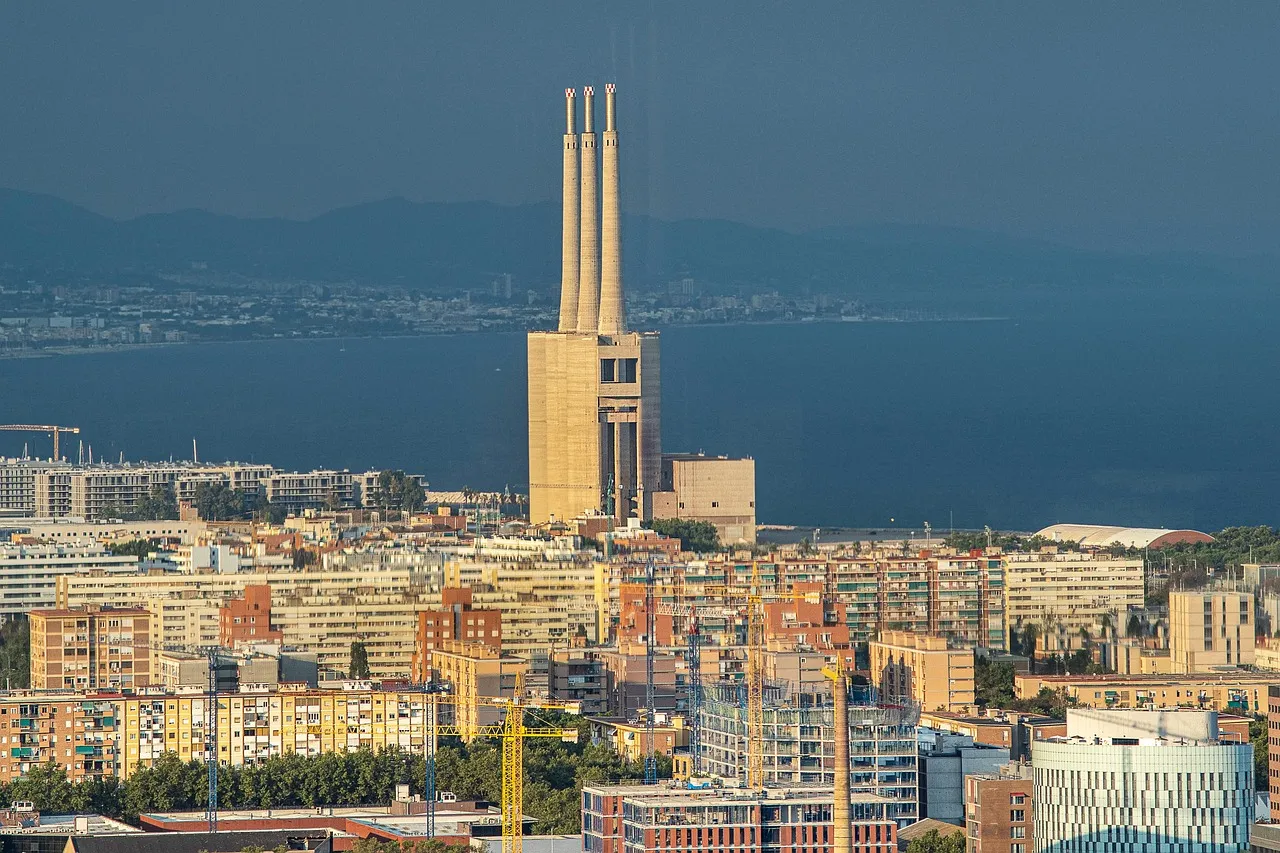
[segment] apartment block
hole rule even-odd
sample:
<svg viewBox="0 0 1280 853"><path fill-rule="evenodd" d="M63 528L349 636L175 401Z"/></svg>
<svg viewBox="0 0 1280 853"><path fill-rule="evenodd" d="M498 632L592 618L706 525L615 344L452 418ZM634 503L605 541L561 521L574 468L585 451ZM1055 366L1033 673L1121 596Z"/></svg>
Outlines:
<svg viewBox="0 0 1280 853"><path fill-rule="evenodd" d="M1133 676L1106 675L1055 676L1015 674L1015 694L1017 698L1031 698L1043 688L1064 691L1069 699L1080 705L1095 708L1169 709L1191 708L1232 713L1257 714L1266 713L1268 689L1276 680L1275 673L1236 671L1235 672Z"/></svg>
<svg viewBox="0 0 1280 853"><path fill-rule="evenodd" d="M147 687L151 682L151 614L145 608L132 609L34 610L29 613L31 658L31 688L38 690L114 690Z"/></svg>
<svg viewBox="0 0 1280 853"><path fill-rule="evenodd" d="M925 710L966 711L974 705L974 654L972 649L950 648L946 637L915 634L909 632L885 631L869 645L871 680L885 701L893 703L912 703Z"/></svg>
<svg viewBox="0 0 1280 853"><path fill-rule="evenodd" d="M701 850L710 853L764 853L768 851L793 851L797 853L834 853L832 833L834 801L830 787L772 787L761 792L708 788L693 790L676 782L657 786L588 786L583 788L582 845L585 853L658 853L662 851ZM853 853L897 853L897 824L885 816L885 804L877 797L855 793L851 803Z"/></svg>
<svg viewBox="0 0 1280 853"><path fill-rule="evenodd" d="M272 627L272 591L268 584L246 586L240 597L230 599L219 610L219 644L228 648L233 648L242 643L260 643L283 642L283 632Z"/></svg>
<svg viewBox="0 0 1280 853"><path fill-rule="evenodd" d="M476 609L472 607L473 595L471 588L447 588L442 591L441 607L418 611L417 627L411 677L417 682L429 681L432 666L431 652L443 643L456 641L486 645L498 650L502 649L502 628L501 611L494 609Z"/></svg>
<svg viewBox="0 0 1280 853"><path fill-rule="evenodd" d="M1128 611L1145 607L1145 582L1142 558L1114 557L1105 553L1047 551L1037 553L1012 553L1003 555L1005 574L1006 617L1010 631L1030 625L1036 626L1046 647L1053 651L1070 651L1081 647L1081 629L1096 634L1107 619L1119 631L1127 618Z"/></svg>
<svg viewBox="0 0 1280 853"><path fill-rule="evenodd" d="M39 695L33 694L0 696L0 782L11 783L35 768L53 763L65 770L72 782L114 775L116 771L119 723L117 703L113 700L86 694Z"/></svg>
<svg viewBox="0 0 1280 853"><path fill-rule="evenodd" d="M1172 671L1176 673L1205 672L1255 664L1255 632L1254 595L1249 592L1198 590L1194 591L1172 591L1169 595L1169 651Z"/></svg>
<svg viewBox="0 0 1280 853"><path fill-rule="evenodd" d="M1033 842L1033 807L1034 789L1030 764L1015 764L1004 765L997 773L977 774L965 776L965 819L967 850L971 853L1027 853L1035 848Z"/></svg>
<svg viewBox="0 0 1280 853"><path fill-rule="evenodd" d="M478 727L496 722L500 715L498 709L484 706L483 701L514 696L519 676L529 668L523 659L505 655L490 645L452 641L447 641L431 652L436 680L450 684L455 701L455 721L462 733L473 733ZM464 734L464 739L468 740L474 735Z"/></svg>
<svg viewBox="0 0 1280 853"><path fill-rule="evenodd" d="M137 570L137 558L129 555L115 556L98 543L20 544L0 543L0 620L6 621L30 610L57 606L57 579L80 573L96 573L113 576L134 576Z"/></svg>
<svg viewBox="0 0 1280 853"><path fill-rule="evenodd" d="M151 628L154 644L161 648L188 648L213 646L220 644L220 619L221 607L218 600L187 596L148 599L146 606L152 616Z"/></svg>

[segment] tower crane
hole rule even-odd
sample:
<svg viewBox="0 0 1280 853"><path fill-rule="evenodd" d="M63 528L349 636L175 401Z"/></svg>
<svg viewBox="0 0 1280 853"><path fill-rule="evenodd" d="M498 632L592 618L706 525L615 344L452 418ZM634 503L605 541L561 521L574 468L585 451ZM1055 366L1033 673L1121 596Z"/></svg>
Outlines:
<svg viewBox="0 0 1280 853"><path fill-rule="evenodd" d="M502 793L501 797L502 853L522 853L523 827L523 747L525 738L554 738L566 743L578 743L579 729L563 729L552 726L526 726L524 720L526 711L547 710L563 710L578 714L580 707L579 703L550 700L528 701L525 696L523 672L518 674L512 699L473 699L474 704L506 709L501 723L486 725L439 725L432 713L433 732L428 733L428 738L433 739L439 735L453 735L469 740L478 737L493 737L502 742ZM430 788L434 790L434 778L430 778Z"/></svg>
<svg viewBox="0 0 1280 853"><path fill-rule="evenodd" d="M19 432L38 432L51 434L53 441L53 456L55 460L61 460L60 451L60 434L79 434L82 430L78 427L67 427L52 425L15 424L8 425L0 425L0 431Z"/></svg>

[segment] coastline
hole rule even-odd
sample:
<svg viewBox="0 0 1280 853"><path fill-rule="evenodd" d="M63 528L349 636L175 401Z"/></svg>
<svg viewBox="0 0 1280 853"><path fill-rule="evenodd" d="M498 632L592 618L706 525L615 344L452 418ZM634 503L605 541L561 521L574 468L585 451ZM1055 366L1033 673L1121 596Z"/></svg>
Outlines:
<svg viewBox="0 0 1280 853"><path fill-rule="evenodd" d="M452 331L434 331L409 334L355 335L326 334L290 336L250 337L230 339L100 345L80 347L72 346L58 346L39 349L0 350L0 361L8 360L54 358L68 356L109 354L204 344L234 344L290 341L377 340L393 340L464 336L482 334L524 334L531 329L461 329ZM711 322L679 323L654 327L659 330L669 328L704 328L833 324L907 324L940 323L1004 322L1012 318L1005 316L955 316L910 318L884 317L855 318L849 317L754 320Z"/></svg>

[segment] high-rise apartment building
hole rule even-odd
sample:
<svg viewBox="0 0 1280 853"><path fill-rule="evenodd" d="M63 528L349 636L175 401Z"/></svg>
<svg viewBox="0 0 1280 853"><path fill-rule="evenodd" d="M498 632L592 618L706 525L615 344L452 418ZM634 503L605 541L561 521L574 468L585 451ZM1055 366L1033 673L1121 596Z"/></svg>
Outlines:
<svg viewBox="0 0 1280 853"><path fill-rule="evenodd" d="M55 607L57 603L57 582L59 578L91 573L111 577L137 577L138 558L130 555L114 555L98 543L20 544L0 543L0 619L5 621L34 609Z"/></svg>
<svg viewBox="0 0 1280 853"><path fill-rule="evenodd" d="M1023 630L1028 626L1036 626L1041 650L1049 652L1067 652L1083 647L1082 629L1096 638L1108 619L1116 632L1122 631L1129 610L1145 607L1145 584L1143 560L1139 557L1116 557L1106 553L1045 551L1037 553L1012 553L1004 555L1005 615L1010 631Z"/></svg>
<svg viewBox="0 0 1280 853"><path fill-rule="evenodd" d="M29 612L31 663L31 688L39 690L67 689L80 691L134 689L148 686L151 682L152 643L150 629L151 613L143 608L111 609L86 608L81 610L40 609Z"/></svg>
<svg viewBox="0 0 1280 853"><path fill-rule="evenodd" d="M907 702L931 711L968 711L975 703L975 661L973 649L954 648L942 637L894 631L881 632L879 639L869 644L870 673L872 681L886 701L897 703Z"/></svg>
<svg viewBox="0 0 1280 853"><path fill-rule="evenodd" d="M530 478L530 517L534 523L575 518L583 513L602 512L619 520L634 516L650 519L652 495L658 488L661 460L660 427L660 359L658 334L626 331L621 265L618 172L618 142L614 86L607 85L605 131L597 141L592 87L584 89L583 133L576 133L575 92L566 90L566 128L563 141L564 177L561 305L558 331L528 334L528 389ZM603 143L603 168L598 167L598 143Z"/></svg>
<svg viewBox="0 0 1280 853"><path fill-rule="evenodd" d="M432 651L448 642L478 643L500 651L502 647L502 624L501 611L492 609L477 609L472 606L473 592L470 587L443 589L441 607L420 610L417 615L417 628L411 678L419 682L427 681L431 678Z"/></svg>
<svg viewBox="0 0 1280 853"><path fill-rule="evenodd" d="M1253 593L1215 590L1175 591L1169 593L1169 647L1171 668L1174 673L1205 672L1220 668L1232 668L1255 663L1255 629L1254 598Z"/></svg>

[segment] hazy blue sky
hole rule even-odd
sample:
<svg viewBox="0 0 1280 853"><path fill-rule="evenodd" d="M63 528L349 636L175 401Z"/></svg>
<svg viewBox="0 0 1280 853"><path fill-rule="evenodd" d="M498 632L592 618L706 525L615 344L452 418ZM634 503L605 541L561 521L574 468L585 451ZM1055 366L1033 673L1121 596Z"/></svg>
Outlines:
<svg viewBox="0 0 1280 853"><path fill-rule="evenodd" d="M309 216L335 206L397 195L417 200L484 199L514 204L558 195L562 88L613 79L619 83L625 207L666 217L720 217L796 230L873 222L957 225L1085 245L1127 249L1201 248L1231 252L1272 251L1280 234L1280 9L1277 3L976 4L981 10L892 3L492 3L376 2L57 3L9 1L0 6L0 186L51 193L118 217L194 206L241 215Z"/></svg>

